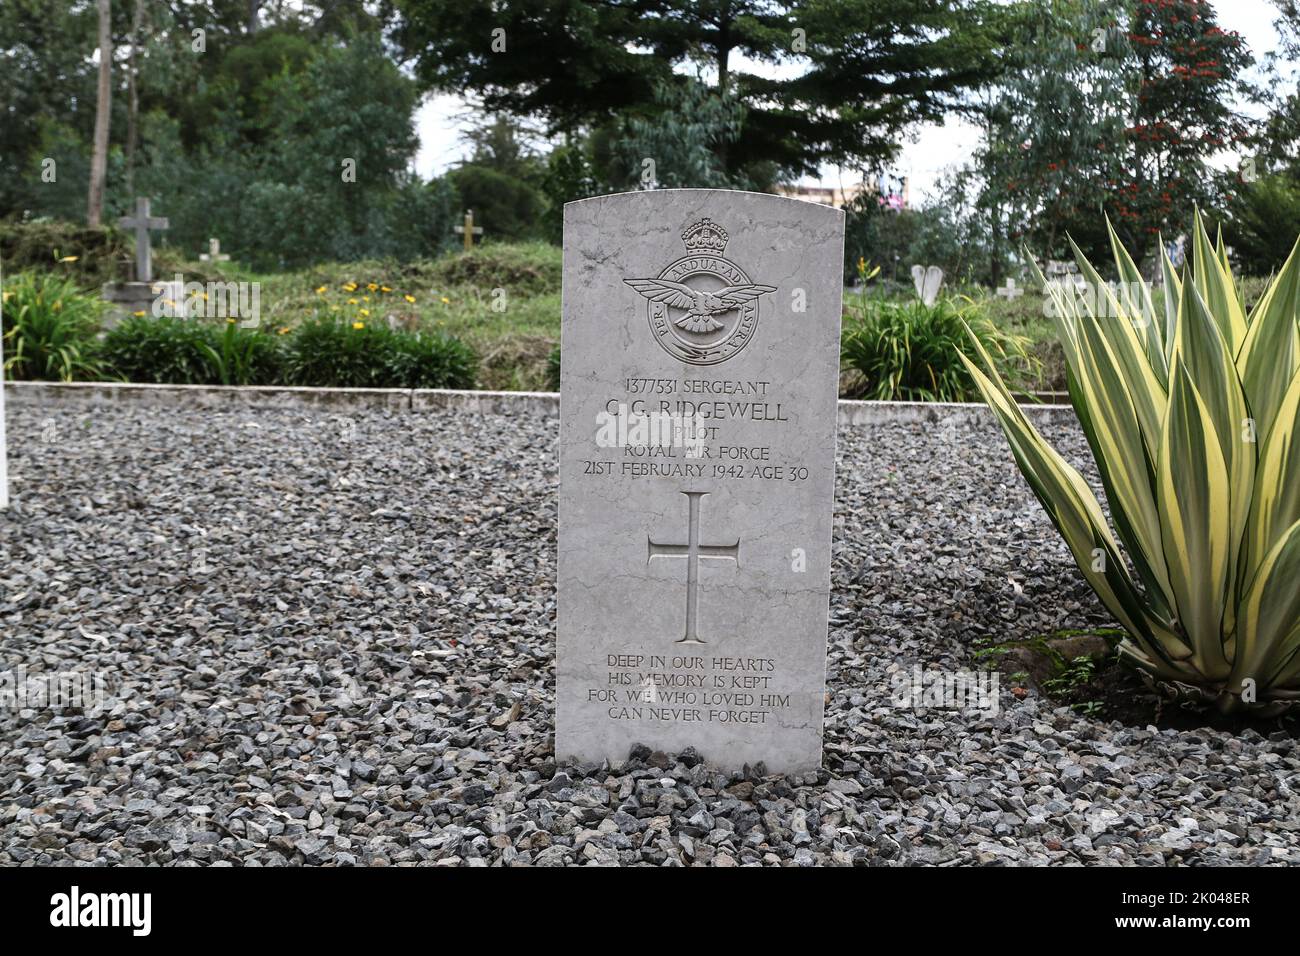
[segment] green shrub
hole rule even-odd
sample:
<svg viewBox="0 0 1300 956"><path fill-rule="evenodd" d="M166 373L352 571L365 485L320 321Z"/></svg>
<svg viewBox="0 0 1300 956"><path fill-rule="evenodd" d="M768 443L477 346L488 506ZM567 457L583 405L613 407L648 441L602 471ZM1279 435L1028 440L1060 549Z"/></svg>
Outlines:
<svg viewBox="0 0 1300 956"><path fill-rule="evenodd" d="M961 307L949 300L938 300L932 307L918 301L898 303L861 296L850 302L842 340L842 360L862 376L860 386L852 389L854 396L877 400L936 401L970 401L980 395L972 377L961 361L960 347L967 342L967 325L998 362L1000 371L1014 382L1030 382L1038 361L1030 355L1030 340L1026 336L1001 330L973 302Z"/></svg>
<svg viewBox="0 0 1300 956"><path fill-rule="evenodd" d="M159 384L211 384L214 376L209 351L214 338L211 327L196 321L172 317L134 316L127 318L108 333L105 340L105 356L117 373L126 381Z"/></svg>
<svg viewBox="0 0 1300 956"><path fill-rule="evenodd" d="M42 219L28 222L10 220L0 221L0 258L7 272L39 271L53 273L74 279L87 288L123 278L120 274L122 260L131 258L132 252L127 235L112 227L91 228L81 224Z"/></svg>
<svg viewBox="0 0 1300 956"><path fill-rule="evenodd" d="M561 349L559 345L556 345L548 356L547 363L547 381L548 389L553 392L558 392L560 389L561 377Z"/></svg>
<svg viewBox="0 0 1300 956"><path fill-rule="evenodd" d="M1287 258L1295 239L1296 227L1300 220L1300 182L1283 172L1262 177L1255 182L1243 184L1230 203L1231 216L1224 224L1224 237L1243 266L1254 275L1265 275L1279 269Z"/></svg>
<svg viewBox="0 0 1300 956"><path fill-rule="evenodd" d="M1254 309L1248 311L1231 272L1222 236L1214 243L1195 214L1188 265L1180 277L1167 256L1161 256L1163 288L1152 289L1112 231L1116 271L1132 294L1106 296L1099 305L1053 288L1053 315L1068 363L1071 400L1097 466L1108 505L1106 513L1080 473L1052 448L1018 408L980 341L973 342L975 358L969 365L1008 439L1014 459L1070 550L1082 575L1127 633L1119 652L1171 695L1230 711L1281 712L1300 703L1300 364L1300 242ZM1106 288L1094 267L1076 250L1082 276L1096 289Z"/></svg>
<svg viewBox="0 0 1300 956"><path fill-rule="evenodd" d="M105 373L97 335L104 306L98 298L81 293L71 279L54 275L26 273L5 282L3 297L4 372L8 378L63 381L99 379Z"/></svg>
<svg viewBox="0 0 1300 956"><path fill-rule="evenodd" d="M559 247L540 242L514 244L490 243L476 248L470 252L443 257L421 269L428 281L444 286L467 285L477 286L483 294L494 288L502 288L514 295L529 296L560 292L562 273L562 254Z"/></svg>
<svg viewBox="0 0 1300 956"><path fill-rule="evenodd" d="M284 373L287 384L327 387L378 388L473 388L476 361L473 351L458 339L437 334L397 332L382 325L350 322L319 315L300 326L286 342Z"/></svg>
<svg viewBox="0 0 1300 956"><path fill-rule="evenodd" d="M201 320L172 317L131 316L107 334L104 345L104 356L119 376L127 381L158 384L200 384L261 385L276 384L281 378L281 345L277 337L258 330L241 329L234 321L217 324Z"/></svg>
<svg viewBox="0 0 1300 956"><path fill-rule="evenodd" d="M212 340L205 345L216 383L226 385L271 385L280 383L283 363L283 349L278 337L256 330L243 329L236 321L226 320L224 331L212 332Z"/></svg>

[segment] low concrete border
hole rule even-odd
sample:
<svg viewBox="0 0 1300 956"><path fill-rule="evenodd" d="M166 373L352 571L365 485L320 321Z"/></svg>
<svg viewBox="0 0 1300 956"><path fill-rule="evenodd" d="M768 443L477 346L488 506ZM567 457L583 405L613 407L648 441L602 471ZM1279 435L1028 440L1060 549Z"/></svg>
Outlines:
<svg viewBox="0 0 1300 956"><path fill-rule="evenodd" d="M367 407L420 413L450 410L480 414L508 414L519 409L558 415L559 393L413 389L344 389L270 386L260 387L162 385L126 383L82 383L6 382L8 400L25 405L70 402L97 405L140 403L156 405L231 405L256 406L280 404L330 408ZM983 403L888 402L840 400L838 414L840 428L892 422L992 422L992 414ZM1075 421L1074 411L1070 405L1026 405L1022 406L1031 421Z"/></svg>
<svg viewBox="0 0 1300 956"><path fill-rule="evenodd" d="M278 386L235 386L167 385L132 383L98 383L6 382L7 393L12 401L27 404L68 401L96 405L135 403L155 405L247 405L284 404L314 406L367 406L409 410L411 403L411 389L330 389Z"/></svg>
<svg viewBox="0 0 1300 956"><path fill-rule="evenodd" d="M417 412L432 410L455 410L481 414L507 414L514 410L524 408L558 414L560 393L417 389L412 391L412 410Z"/></svg>

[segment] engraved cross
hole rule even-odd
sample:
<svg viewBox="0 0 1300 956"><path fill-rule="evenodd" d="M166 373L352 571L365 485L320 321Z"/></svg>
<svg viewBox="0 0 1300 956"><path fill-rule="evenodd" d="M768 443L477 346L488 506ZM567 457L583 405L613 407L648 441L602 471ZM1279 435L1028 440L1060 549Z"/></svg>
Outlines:
<svg viewBox="0 0 1300 956"><path fill-rule="evenodd" d="M657 542L647 536L648 548L647 564L656 557L682 557L687 559L687 586L685 635L675 643L698 644L708 643L698 635L698 609L699 563L700 559L729 560L738 563L739 538L731 545L706 545L700 543L700 516L701 500L708 492L682 491L688 497L689 515L687 542L683 544Z"/></svg>

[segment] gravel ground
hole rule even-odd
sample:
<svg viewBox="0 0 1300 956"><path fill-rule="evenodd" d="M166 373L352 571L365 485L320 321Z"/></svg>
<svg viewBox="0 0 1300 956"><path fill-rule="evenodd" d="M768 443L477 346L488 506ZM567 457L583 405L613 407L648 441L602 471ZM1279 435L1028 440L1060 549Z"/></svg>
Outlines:
<svg viewBox="0 0 1300 956"><path fill-rule="evenodd" d="M1289 736L1125 728L1003 690L997 715L894 708L888 698L898 670L971 668L976 640L1024 638L1107 621L1011 463L995 429L891 424L841 433L824 772L801 778L715 774L692 752L671 756L639 750L617 767L555 766L552 743L555 498L555 418L245 410L9 407L16 507L0 519L0 664L9 669L102 672L109 688L102 714L0 709L0 863L565 865L570 864L745 865L1031 863L1300 863L1296 754ZM1053 433L1076 463L1087 456L1073 429Z"/></svg>

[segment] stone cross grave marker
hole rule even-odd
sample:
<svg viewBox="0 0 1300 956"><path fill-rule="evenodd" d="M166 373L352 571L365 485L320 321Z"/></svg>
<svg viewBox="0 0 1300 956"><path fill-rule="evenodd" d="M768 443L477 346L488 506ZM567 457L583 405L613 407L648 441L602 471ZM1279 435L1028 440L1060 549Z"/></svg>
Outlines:
<svg viewBox="0 0 1300 956"><path fill-rule="evenodd" d="M150 229L166 230L169 226L169 220L164 217L150 217L150 201L148 197L137 197L135 217L120 217L118 223L121 228L135 230L135 281L145 283L152 282L152 253L150 241Z"/></svg>
<svg viewBox="0 0 1300 956"><path fill-rule="evenodd" d="M467 210L464 215L463 224L455 227L454 231L459 234L463 234L463 250L468 253L473 248L473 236L483 234L483 227L474 225L473 210Z"/></svg>
<svg viewBox="0 0 1300 956"><path fill-rule="evenodd" d="M718 190L676 189L633 192L577 201L565 205L559 504L556 754L562 759L625 761L634 743L671 752L694 746L714 767L734 768L761 761L778 773L816 768L821 764L843 257L843 213L832 207L762 194Z"/></svg>
<svg viewBox="0 0 1300 956"><path fill-rule="evenodd" d="M1007 277L1006 281L1004 286L996 289L996 295L1005 298L1009 301L1014 301L1014 299L1024 294L1024 290L1017 287L1015 280L1011 277Z"/></svg>
<svg viewBox="0 0 1300 956"><path fill-rule="evenodd" d="M200 261L209 261L214 263L222 261L230 261L230 255L221 253L220 246L220 242L218 238L213 237L209 239L209 249L208 253L200 254Z"/></svg>
<svg viewBox="0 0 1300 956"><path fill-rule="evenodd" d="M914 282L915 289L918 296L926 306L932 306L936 301L944 276L943 270L937 266L922 267L918 264L912 267L911 272Z"/></svg>

